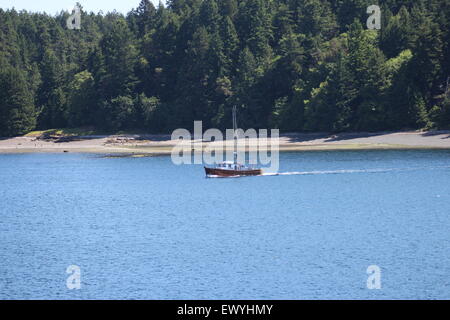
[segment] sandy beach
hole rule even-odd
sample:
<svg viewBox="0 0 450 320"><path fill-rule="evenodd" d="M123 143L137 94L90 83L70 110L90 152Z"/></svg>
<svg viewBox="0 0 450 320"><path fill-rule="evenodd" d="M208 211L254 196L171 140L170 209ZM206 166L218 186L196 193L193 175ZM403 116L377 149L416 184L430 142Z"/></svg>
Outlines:
<svg viewBox="0 0 450 320"><path fill-rule="evenodd" d="M128 135L90 136L26 136L10 138L0 138L0 153L59 153L63 152L82 153L161 155L170 154L177 141L172 141L170 135ZM279 141L280 151L344 150L379 149L450 149L450 131L436 131L432 132L399 132L365 133L323 134L318 133L310 134L285 134L280 136ZM210 143L194 141L192 145L193 150L198 152L206 148L214 148L218 142ZM225 143L227 149L233 147L232 140ZM256 140L250 140L249 144L258 144Z"/></svg>

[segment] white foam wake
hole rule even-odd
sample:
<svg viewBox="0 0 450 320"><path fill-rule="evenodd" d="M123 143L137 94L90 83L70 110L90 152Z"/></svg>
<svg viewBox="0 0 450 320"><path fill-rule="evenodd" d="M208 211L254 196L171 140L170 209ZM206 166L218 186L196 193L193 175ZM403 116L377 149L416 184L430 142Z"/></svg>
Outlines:
<svg viewBox="0 0 450 320"><path fill-rule="evenodd" d="M439 169L446 169L450 168L450 166L444 166L440 167L417 167L411 168L390 168L368 169L352 169L338 170L316 171L293 172L271 173L265 173L261 176L281 176L302 175L320 175L339 174L343 174L366 173L386 173L391 172L414 171L432 170Z"/></svg>

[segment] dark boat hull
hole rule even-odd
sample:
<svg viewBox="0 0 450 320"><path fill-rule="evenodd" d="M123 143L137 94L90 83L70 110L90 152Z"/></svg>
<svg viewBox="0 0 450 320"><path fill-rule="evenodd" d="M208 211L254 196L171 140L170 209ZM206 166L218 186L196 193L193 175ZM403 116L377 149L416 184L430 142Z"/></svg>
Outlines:
<svg viewBox="0 0 450 320"><path fill-rule="evenodd" d="M260 169L248 170L227 170L215 168L209 168L205 167L205 171L207 176L231 177L238 176L257 176L262 175L262 170Z"/></svg>

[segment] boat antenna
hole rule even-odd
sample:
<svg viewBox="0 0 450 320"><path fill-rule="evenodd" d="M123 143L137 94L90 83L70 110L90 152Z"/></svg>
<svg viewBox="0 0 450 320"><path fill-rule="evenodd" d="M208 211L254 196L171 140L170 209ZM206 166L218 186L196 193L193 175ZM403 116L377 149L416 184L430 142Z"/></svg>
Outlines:
<svg viewBox="0 0 450 320"><path fill-rule="evenodd" d="M237 147L238 143L237 128L237 108L235 105L233 108L233 123L234 141L234 164L237 165Z"/></svg>

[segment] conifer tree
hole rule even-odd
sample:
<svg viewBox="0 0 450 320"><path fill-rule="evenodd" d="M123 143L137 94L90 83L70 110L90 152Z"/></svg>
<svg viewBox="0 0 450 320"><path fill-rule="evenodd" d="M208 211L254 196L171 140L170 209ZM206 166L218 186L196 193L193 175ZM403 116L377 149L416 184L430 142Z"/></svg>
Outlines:
<svg viewBox="0 0 450 320"><path fill-rule="evenodd" d="M28 88L23 74L15 68L8 67L2 69L0 72L0 136L11 136L24 134L35 128L36 122L36 113L32 95Z"/></svg>
<svg viewBox="0 0 450 320"><path fill-rule="evenodd" d="M38 91L37 99L40 112L38 119L38 126L41 128L64 128L67 124L67 110L64 77L64 71L59 60L52 49L47 49L44 54L41 66L41 84Z"/></svg>

